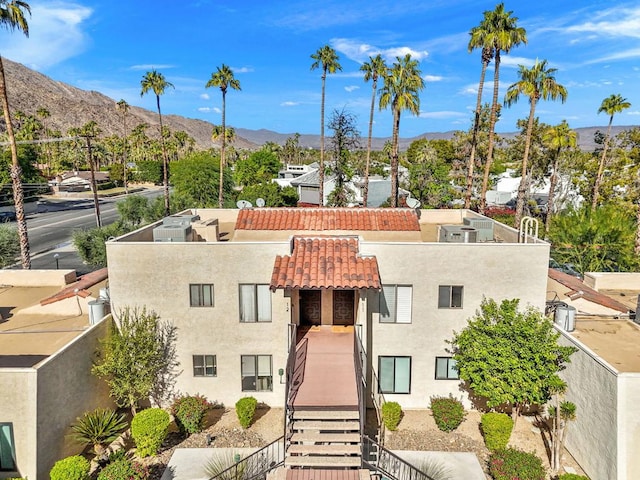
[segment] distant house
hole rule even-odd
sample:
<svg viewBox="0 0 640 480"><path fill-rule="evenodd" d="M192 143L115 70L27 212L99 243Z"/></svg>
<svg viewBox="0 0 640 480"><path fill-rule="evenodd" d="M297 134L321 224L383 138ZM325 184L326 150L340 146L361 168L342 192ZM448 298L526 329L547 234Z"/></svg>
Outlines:
<svg viewBox="0 0 640 480"><path fill-rule="evenodd" d="M67 171L57 177L53 185L56 188L61 192L72 192L91 191L91 171ZM94 173L97 186L104 183L108 183L110 180L109 172L97 171Z"/></svg>
<svg viewBox="0 0 640 480"><path fill-rule="evenodd" d="M0 270L0 282L3 286L0 306L0 478L22 477L32 479L49 479L49 472L56 460L81 452L83 448L69 438L69 427L82 413L96 408L113 406L106 383L91 374L91 367L99 341L107 334L108 322L94 315L94 323L89 320L89 302L97 298L106 281L106 270L86 275L77 282L74 270Z"/></svg>

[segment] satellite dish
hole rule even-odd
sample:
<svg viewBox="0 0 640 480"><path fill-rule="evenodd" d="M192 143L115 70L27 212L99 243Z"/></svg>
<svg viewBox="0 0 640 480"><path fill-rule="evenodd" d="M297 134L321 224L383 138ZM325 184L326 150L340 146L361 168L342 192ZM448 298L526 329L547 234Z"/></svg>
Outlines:
<svg viewBox="0 0 640 480"><path fill-rule="evenodd" d="M257 198L256 201L256 206L259 207L264 207L265 205L265 200L262 198Z"/></svg>
<svg viewBox="0 0 640 480"><path fill-rule="evenodd" d="M420 207L421 206L421 202L418 199L410 197L406 199L406 205L410 208L415 209Z"/></svg>
<svg viewBox="0 0 640 480"><path fill-rule="evenodd" d="M252 206L251 202L244 200L239 200L236 204L239 209L249 208L253 207Z"/></svg>

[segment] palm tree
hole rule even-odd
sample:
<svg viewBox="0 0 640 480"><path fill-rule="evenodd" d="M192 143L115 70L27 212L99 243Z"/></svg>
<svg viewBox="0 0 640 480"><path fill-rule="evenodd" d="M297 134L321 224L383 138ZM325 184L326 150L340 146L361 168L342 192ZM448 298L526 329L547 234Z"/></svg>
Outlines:
<svg viewBox="0 0 640 480"><path fill-rule="evenodd" d="M4 116L11 153L12 162L11 173L13 192L21 255L21 262L23 269L31 269L30 251L24 205L24 195L21 178L21 169L19 164L16 141L12 125L2 57L0 55L0 98L2 102ZM25 12L31 14L30 7L26 2L18 0L12 1L0 1L0 26L10 31L17 30L22 31L28 38L29 30Z"/></svg>
<svg viewBox="0 0 640 480"><path fill-rule="evenodd" d="M48 138L48 131L46 123L46 119L48 119L51 115L50 111L43 107L38 108L36 113L38 117L42 118L42 123L44 135L44 139L47 140ZM49 147L46 143L44 147L47 163L47 176L51 176L51 152Z"/></svg>
<svg viewBox="0 0 640 480"><path fill-rule="evenodd" d="M125 190L125 194L128 194L127 175L127 151L128 147L127 136L127 129L126 118L130 108L129 104L122 98L116 105L117 110L122 113L123 127L123 154L122 158L123 172L123 185Z"/></svg>
<svg viewBox="0 0 640 480"><path fill-rule="evenodd" d="M528 96L530 104L530 109L526 133L521 175L521 179L518 190L516 208L515 226L517 228L523 215L526 192L528 185L527 165L535 116L535 108L539 100L555 100L559 98L564 104L568 93L565 87L555 81L556 68L549 68L546 60L540 61L536 60L535 64L530 68L520 64L518 73L520 80L510 86L507 91L505 99L505 105L510 106L517 102L521 95Z"/></svg>
<svg viewBox="0 0 640 480"><path fill-rule="evenodd" d="M226 113L226 94L229 87L235 90L241 90L240 82L234 76L233 72L229 66L222 64L222 67L217 67L217 71L211 74L211 77L207 83L205 88L214 87L219 87L222 93L222 117L221 132L227 132L225 119ZM220 163L219 186L219 196L218 200L219 208L223 208L223 172L225 160L226 135L222 135L222 141Z"/></svg>
<svg viewBox="0 0 640 480"><path fill-rule="evenodd" d="M621 112L626 109L631 107L631 103L629 102L619 94L612 94L603 100L597 113L606 112L609 116L609 120L607 132L605 136L603 149L600 160L597 174L595 179L591 207L593 211L597 207L599 196L599 192L606 162L606 155L607 153L613 119L615 114Z"/></svg>
<svg viewBox="0 0 640 480"><path fill-rule="evenodd" d="M467 173L464 208L470 208L473 189L473 179L480 121L483 88L485 80L485 76L487 68L494 55L494 38L489 34L490 28L487 19L489 12L485 12L484 18L480 25L473 27L469 33L470 37L468 47L470 53L477 48L481 48L481 62L482 66L480 78L478 86L477 100L474 120L470 154L467 165Z"/></svg>
<svg viewBox="0 0 640 480"><path fill-rule="evenodd" d="M397 207L398 201L398 138L401 112L406 109L415 115L419 115L420 102L419 93L424 87L424 81L421 76L421 72L418 66L418 61L412 59L409 53L402 57L396 57L397 61L388 70L384 77L384 84L380 91L380 110L391 106L393 114L393 123L391 169L391 207Z"/></svg>
<svg viewBox="0 0 640 480"><path fill-rule="evenodd" d="M564 119L560 124L551 127L546 130L543 135L543 142L551 149L552 157L552 173L550 179L549 193L545 223L545 238L548 234L551 222L551 218L554 212L554 205L555 193L558 177L559 163L562 150L575 148L577 144L577 134L574 130L570 129L569 125Z"/></svg>
<svg viewBox="0 0 640 480"><path fill-rule="evenodd" d="M493 11L485 11L481 27L486 30L486 42L493 47L494 61L494 83L492 104L489 125L489 133L487 157L485 164L479 210L483 213L486 206L486 192L488 188L489 175L492 164L495 139L495 126L499 105L498 101L499 89L499 71L501 59L501 52L509 53L511 49L522 43L527 43L526 30L516 25L518 18L512 16L512 11L505 12L503 3L499 3Z"/></svg>
<svg viewBox="0 0 640 480"><path fill-rule="evenodd" d="M322 81L321 106L321 128L320 151L319 184L319 202L320 206L324 206L324 148L325 144L324 137L324 127L325 91L325 85L327 73L333 74L337 71L341 71L342 68L339 62L339 57L333 48L328 45L325 45L316 51L311 57L314 61L311 67L312 71L321 67L322 71L321 79Z"/></svg>
<svg viewBox="0 0 640 480"><path fill-rule="evenodd" d="M164 141L162 117L160 103L160 95L163 95L165 91L168 87L174 88L173 84L169 83L162 74L153 69L152 71L146 73L141 81L141 96L150 91L154 92L156 96L160 128L159 126L160 137L163 159L163 173L164 197L165 215L170 216L169 192L168 171L168 160Z"/></svg>
<svg viewBox="0 0 640 480"><path fill-rule="evenodd" d="M377 84L379 76L384 76L387 70L386 63L379 53L376 57L369 56L369 62L365 62L360 69L364 74L364 82L372 81L372 93L370 110L368 134L367 152L365 168L365 174L363 194L363 206L367 208L368 200L369 173L372 137L372 130L374 114L375 100L377 92Z"/></svg>

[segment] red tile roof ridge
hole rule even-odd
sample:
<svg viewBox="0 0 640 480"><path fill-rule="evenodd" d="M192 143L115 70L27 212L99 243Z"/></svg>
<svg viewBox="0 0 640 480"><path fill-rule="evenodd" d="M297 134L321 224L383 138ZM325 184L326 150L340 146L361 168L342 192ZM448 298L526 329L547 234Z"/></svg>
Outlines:
<svg viewBox="0 0 640 480"><path fill-rule="evenodd" d="M50 304L65 299L70 298L77 295L83 298L89 297L90 293L87 289L108 278L108 270L106 267L89 273L82 276L75 282L69 285L57 293L40 301L41 306Z"/></svg>
<svg viewBox="0 0 640 480"><path fill-rule="evenodd" d="M570 275L555 269L549 268L548 271L548 276L552 279L560 283L571 290L575 294L582 292L581 297L583 299L602 306L625 313L629 313L629 308L622 303L604 294L599 292L584 284L582 280L572 275Z"/></svg>

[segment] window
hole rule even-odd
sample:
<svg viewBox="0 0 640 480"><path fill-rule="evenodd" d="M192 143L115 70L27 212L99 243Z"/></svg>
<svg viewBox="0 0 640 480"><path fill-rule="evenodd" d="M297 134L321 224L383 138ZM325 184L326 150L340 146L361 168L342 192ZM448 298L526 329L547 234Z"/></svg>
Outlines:
<svg viewBox="0 0 640 480"><path fill-rule="evenodd" d="M401 357L381 356L379 359L379 389L381 393L391 393L406 394L410 393L411 363L411 357Z"/></svg>
<svg viewBox="0 0 640 480"><path fill-rule="evenodd" d="M240 287L240 322L271 322L271 293L268 285L241 284Z"/></svg>
<svg viewBox="0 0 640 480"><path fill-rule="evenodd" d="M242 391L272 391L272 359L271 355L241 355L241 362Z"/></svg>
<svg viewBox="0 0 640 480"><path fill-rule="evenodd" d="M0 471L16 471L15 458L15 448L14 443L12 423L0 423Z"/></svg>
<svg viewBox="0 0 640 480"><path fill-rule="evenodd" d="M456 366L456 362L453 358L449 357L436 357L436 368L435 379L440 380L452 380L459 379L459 374Z"/></svg>
<svg viewBox="0 0 640 480"><path fill-rule="evenodd" d="M383 285L382 290L379 295L379 301L380 323L411 323L412 297L412 286L388 285Z"/></svg>
<svg viewBox="0 0 640 480"><path fill-rule="evenodd" d="M190 305L193 307L210 307L214 306L214 288L213 284L190 284Z"/></svg>
<svg viewBox="0 0 640 480"><path fill-rule="evenodd" d="M462 308L463 290L464 286L439 285L438 304L438 308Z"/></svg>
<svg viewBox="0 0 640 480"><path fill-rule="evenodd" d="M193 375L196 377L215 377L217 374L216 355L193 355Z"/></svg>

